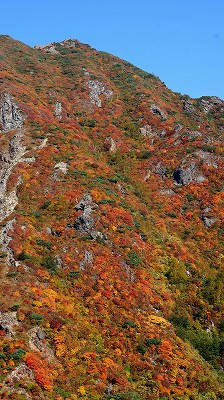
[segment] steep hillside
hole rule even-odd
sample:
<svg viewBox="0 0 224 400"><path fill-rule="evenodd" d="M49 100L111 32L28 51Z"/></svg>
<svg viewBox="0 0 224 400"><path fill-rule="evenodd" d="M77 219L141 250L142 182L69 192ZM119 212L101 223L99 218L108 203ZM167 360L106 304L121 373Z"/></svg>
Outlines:
<svg viewBox="0 0 224 400"><path fill-rule="evenodd" d="M1 291L0 314L0 390L2 399L133 400L173 399L184 400L224 400L223 370L224 366L224 272L223 268L224 230L224 101L216 97L193 99L171 91L157 78L118 58L71 39L33 49L7 36L0 36L0 279Z"/></svg>

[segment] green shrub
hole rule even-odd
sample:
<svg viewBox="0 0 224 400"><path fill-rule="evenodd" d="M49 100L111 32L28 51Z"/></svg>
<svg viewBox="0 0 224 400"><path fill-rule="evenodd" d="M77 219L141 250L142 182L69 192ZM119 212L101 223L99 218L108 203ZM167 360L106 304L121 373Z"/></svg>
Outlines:
<svg viewBox="0 0 224 400"><path fill-rule="evenodd" d="M142 261L138 255L137 253L132 252L128 254L128 263L132 265L133 266L137 266L141 264L142 262Z"/></svg>
<svg viewBox="0 0 224 400"><path fill-rule="evenodd" d="M32 257L28 254L24 252L26 251L22 250L22 252L18 255L18 259L19 261L23 261L27 259L29 259Z"/></svg>
<svg viewBox="0 0 224 400"><path fill-rule="evenodd" d="M30 319L33 320L38 321L42 321L44 318L45 317L41 314L33 313L30 314Z"/></svg>
<svg viewBox="0 0 224 400"><path fill-rule="evenodd" d="M44 256L43 257L42 262L42 266L44 266L49 272L53 274L55 273L57 269L57 265L56 261L54 257L50 255L46 255Z"/></svg>
<svg viewBox="0 0 224 400"><path fill-rule="evenodd" d="M157 338L148 338L145 340L145 344L146 346L155 345L159 345L161 342L161 340Z"/></svg>
<svg viewBox="0 0 224 400"><path fill-rule="evenodd" d="M26 351L22 349L19 349L13 353L12 352L12 356L13 360L19 360L25 356L26 352Z"/></svg>
<svg viewBox="0 0 224 400"><path fill-rule="evenodd" d="M137 326L135 323L129 320L127 321L126 321L122 324L122 328L126 329L127 327L136 328Z"/></svg>

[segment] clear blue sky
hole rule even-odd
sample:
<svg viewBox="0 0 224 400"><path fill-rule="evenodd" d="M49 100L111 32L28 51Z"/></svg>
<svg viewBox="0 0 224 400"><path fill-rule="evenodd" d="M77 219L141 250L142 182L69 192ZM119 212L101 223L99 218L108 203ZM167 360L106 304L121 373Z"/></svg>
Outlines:
<svg viewBox="0 0 224 400"><path fill-rule="evenodd" d="M0 33L7 34L32 46L36 44L44 44L53 41L60 41L69 37L75 38L100 50L106 51L127 60L145 70L153 73L161 78L172 90L195 97L199 97L203 95L216 95L224 99L224 0L107 0L11 0L7 2L1 0L1 18Z"/></svg>

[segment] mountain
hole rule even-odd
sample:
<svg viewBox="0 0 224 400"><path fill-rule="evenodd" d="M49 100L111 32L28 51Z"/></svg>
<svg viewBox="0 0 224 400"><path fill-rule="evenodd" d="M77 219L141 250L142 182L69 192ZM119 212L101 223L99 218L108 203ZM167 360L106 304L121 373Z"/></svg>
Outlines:
<svg viewBox="0 0 224 400"><path fill-rule="evenodd" d="M224 202L224 101L214 96L195 99L171 91L156 77L116 57L71 39L32 48L3 34L0 39L0 277L1 292L0 313L0 390L2 399L133 400L173 399L180 400L218 400L224 398L223 370L224 366L224 300L223 296Z"/></svg>

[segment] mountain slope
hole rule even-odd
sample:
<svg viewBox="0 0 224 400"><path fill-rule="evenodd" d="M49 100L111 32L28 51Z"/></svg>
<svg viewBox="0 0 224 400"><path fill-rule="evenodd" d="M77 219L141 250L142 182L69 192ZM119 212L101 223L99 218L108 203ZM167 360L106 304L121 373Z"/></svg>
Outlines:
<svg viewBox="0 0 224 400"><path fill-rule="evenodd" d="M190 98L171 91L156 77L143 71L124 61L71 39L33 49L7 36L0 36L0 120L1 124L0 197L1 242L0 265L1 296L0 331L0 386L3 399L108 399L223 399L224 306L223 299L223 202L224 198L223 175L224 102L216 97Z"/></svg>

